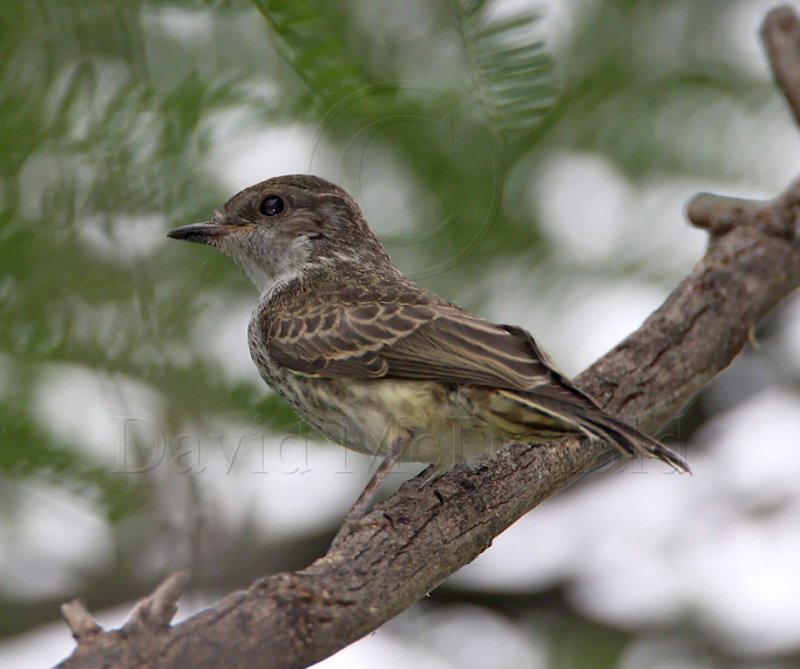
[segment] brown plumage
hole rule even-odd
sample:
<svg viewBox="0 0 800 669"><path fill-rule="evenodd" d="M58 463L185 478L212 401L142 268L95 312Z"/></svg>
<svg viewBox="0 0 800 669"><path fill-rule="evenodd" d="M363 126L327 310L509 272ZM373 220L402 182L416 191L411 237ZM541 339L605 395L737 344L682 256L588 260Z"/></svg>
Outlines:
<svg viewBox="0 0 800 669"><path fill-rule="evenodd" d="M526 331L514 326L493 324L469 313L403 277L367 225L356 203L339 187L310 175L293 175L264 181L235 195L209 223L186 226L170 233L172 237L211 244L234 259L262 292L250 325L249 342L252 356L266 382L282 395L303 417L333 440L361 452L386 454L383 471L399 459L431 462L442 468L492 452L509 440L543 441L574 431L612 443L628 456L639 453L660 459L679 470L688 471L685 461L661 443L608 414L560 373Z"/></svg>

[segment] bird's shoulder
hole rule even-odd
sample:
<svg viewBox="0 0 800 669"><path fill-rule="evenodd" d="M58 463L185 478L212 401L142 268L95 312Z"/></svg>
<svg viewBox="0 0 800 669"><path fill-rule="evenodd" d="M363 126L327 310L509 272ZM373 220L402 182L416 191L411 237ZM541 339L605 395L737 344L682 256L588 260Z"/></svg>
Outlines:
<svg viewBox="0 0 800 669"><path fill-rule="evenodd" d="M469 314L465 310L408 279L398 272L375 272L365 268L343 268L339 270L305 278L292 284L259 305L254 313L253 325L259 328L265 339L293 339L303 333L332 331L346 321L367 322L384 321L400 330L438 317L444 312Z"/></svg>

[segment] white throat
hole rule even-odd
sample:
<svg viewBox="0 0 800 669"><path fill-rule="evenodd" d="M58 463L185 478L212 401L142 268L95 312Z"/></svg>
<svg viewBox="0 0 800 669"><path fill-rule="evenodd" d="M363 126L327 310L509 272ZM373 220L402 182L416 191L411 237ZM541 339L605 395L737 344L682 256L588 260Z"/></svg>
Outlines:
<svg viewBox="0 0 800 669"><path fill-rule="evenodd" d="M261 301L268 300L282 287L301 276L307 263L309 255L308 240L302 236L287 243L281 243L274 240L244 240L240 238L233 243L221 243L221 250L238 265L259 291Z"/></svg>

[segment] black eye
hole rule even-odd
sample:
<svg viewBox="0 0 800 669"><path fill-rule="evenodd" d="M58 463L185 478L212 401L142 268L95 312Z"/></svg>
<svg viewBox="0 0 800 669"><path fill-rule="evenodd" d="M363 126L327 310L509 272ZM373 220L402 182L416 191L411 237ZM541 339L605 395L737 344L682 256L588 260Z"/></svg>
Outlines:
<svg viewBox="0 0 800 669"><path fill-rule="evenodd" d="M259 208L261 213L267 216L274 216L280 213L284 208L283 200L279 197L275 196L269 196L263 200Z"/></svg>

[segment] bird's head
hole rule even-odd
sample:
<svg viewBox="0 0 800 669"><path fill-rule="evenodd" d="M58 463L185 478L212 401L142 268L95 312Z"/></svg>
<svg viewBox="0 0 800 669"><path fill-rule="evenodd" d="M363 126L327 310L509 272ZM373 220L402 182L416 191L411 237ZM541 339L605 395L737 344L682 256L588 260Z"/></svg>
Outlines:
<svg viewBox="0 0 800 669"><path fill-rule="evenodd" d="M234 195L210 221L183 226L168 233L168 237L214 246L235 261L262 293L300 276L323 263L336 263L385 264L390 258L368 226L358 205L343 189L321 178L309 175L287 175L263 181Z"/></svg>

